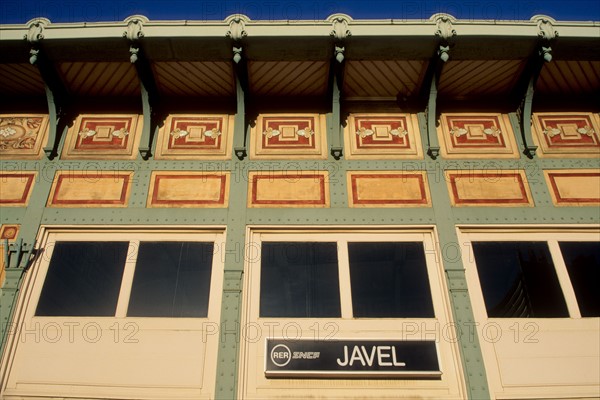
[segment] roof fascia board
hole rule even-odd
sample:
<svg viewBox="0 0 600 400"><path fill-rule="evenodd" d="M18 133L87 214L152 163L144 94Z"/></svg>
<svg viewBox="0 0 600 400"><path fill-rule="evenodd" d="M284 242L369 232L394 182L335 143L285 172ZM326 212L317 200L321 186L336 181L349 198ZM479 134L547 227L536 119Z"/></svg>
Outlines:
<svg viewBox="0 0 600 400"><path fill-rule="evenodd" d="M394 36L431 37L436 28L435 22L427 20L353 20L347 24L353 36L360 37ZM329 37L332 25L327 21L309 21L249 21L244 25L249 37ZM168 37L172 38L183 37L225 37L229 24L224 21L150 21L144 24L144 33L146 37ZM538 31L535 21L473 21L457 20L453 24L461 36L522 37L537 37ZM97 23L51 23L45 27L44 33L46 40L79 38L84 39L115 37L121 37L127 28L127 22L99 22ZM599 38L600 22L557 22L553 25L560 33L560 37L587 38ZM22 40L28 31L28 24L0 25L0 41Z"/></svg>

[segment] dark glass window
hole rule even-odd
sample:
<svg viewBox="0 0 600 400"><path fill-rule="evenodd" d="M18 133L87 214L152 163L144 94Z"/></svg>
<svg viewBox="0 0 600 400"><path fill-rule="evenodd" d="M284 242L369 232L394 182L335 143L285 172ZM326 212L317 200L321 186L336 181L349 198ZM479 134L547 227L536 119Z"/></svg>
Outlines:
<svg viewBox="0 0 600 400"><path fill-rule="evenodd" d="M114 316L116 309L129 242L56 242L36 311L36 316Z"/></svg>
<svg viewBox="0 0 600 400"><path fill-rule="evenodd" d="M261 252L260 317L337 317L341 316L337 252L337 244L326 242L310 242L306 243L292 242L263 242Z"/></svg>
<svg viewBox="0 0 600 400"><path fill-rule="evenodd" d="M547 242L472 242L473 250L488 317L568 317L568 311L550 254Z"/></svg>
<svg viewBox="0 0 600 400"><path fill-rule="evenodd" d="M193 242L141 242L139 248L127 315L132 316L155 317L207 317L208 307L213 251L213 243Z"/></svg>
<svg viewBox="0 0 600 400"><path fill-rule="evenodd" d="M598 294L598 284L600 281L600 243L596 242L560 242L559 244L569 275L577 300L582 317L600 317L600 297Z"/></svg>
<svg viewBox="0 0 600 400"><path fill-rule="evenodd" d="M423 246L421 242L404 242L400 243L388 242L378 243L366 242L348 243L353 311L354 317L368 317L425 318L434 317L433 307Z"/></svg>

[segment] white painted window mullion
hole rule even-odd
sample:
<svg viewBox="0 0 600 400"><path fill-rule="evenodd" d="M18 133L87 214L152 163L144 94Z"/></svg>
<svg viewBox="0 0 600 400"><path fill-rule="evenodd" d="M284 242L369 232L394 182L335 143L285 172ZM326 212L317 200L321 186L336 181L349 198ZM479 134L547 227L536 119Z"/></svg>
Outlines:
<svg viewBox="0 0 600 400"><path fill-rule="evenodd" d="M555 268L562 290L566 302L570 317L575 318L581 318L581 315L573 287L559 246L558 241L554 240L549 240L548 244Z"/></svg>
<svg viewBox="0 0 600 400"><path fill-rule="evenodd" d="M132 286L136 261L140 244L140 240L132 240L129 244L126 261L124 268L123 276L116 311L116 317L121 318L126 317Z"/></svg>
<svg viewBox="0 0 600 400"><path fill-rule="evenodd" d="M348 242L345 240L341 240L337 242L338 252L338 264L340 292L341 316L345 319L349 319L353 317L352 300L351 285L349 265L348 246Z"/></svg>

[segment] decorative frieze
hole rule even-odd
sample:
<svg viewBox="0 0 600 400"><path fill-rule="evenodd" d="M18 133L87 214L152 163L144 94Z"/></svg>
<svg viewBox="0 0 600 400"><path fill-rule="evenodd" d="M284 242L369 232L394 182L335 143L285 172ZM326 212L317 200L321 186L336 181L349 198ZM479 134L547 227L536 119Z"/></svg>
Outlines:
<svg viewBox="0 0 600 400"><path fill-rule="evenodd" d="M600 169L583 169L581 170L545 170L544 174L553 202L556 206L598 206L600 203Z"/></svg>
<svg viewBox="0 0 600 400"><path fill-rule="evenodd" d="M597 114L591 113L533 113L533 122L534 140L538 146L538 154L542 157L600 157L600 119Z"/></svg>
<svg viewBox="0 0 600 400"><path fill-rule="evenodd" d="M255 127L251 131L252 142L251 151L251 158L258 159L287 159L291 158L304 159L326 159L326 124L324 115L314 114L260 114L257 119Z"/></svg>
<svg viewBox="0 0 600 400"><path fill-rule="evenodd" d="M224 208L228 207L230 174L229 172L218 173L196 172L168 171L153 171L151 178L151 184L147 203L147 207L167 207L171 208L175 207L190 208Z"/></svg>
<svg viewBox="0 0 600 400"><path fill-rule="evenodd" d="M452 206L496 206L500 207L523 206L528 206L532 207L534 205L525 173L521 170L499 171L473 170L466 170L462 171L445 171L446 180L450 194L450 198Z"/></svg>
<svg viewBox="0 0 600 400"><path fill-rule="evenodd" d="M229 115L171 115L166 118L165 124L159 131L155 159L230 159L234 117Z"/></svg>
<svg viewBox="0 0 600 400"><path fill-rule="evenodd" d="M142 116L136 115L79 115L73 126L69 129L61 159L136 159L141 136Z"/></svg>
<svg viewBox="0 0 600 400"><path fill-rule="evenodd" d="M46 144L48 131L48 116L41 114L4 114L0 116L0 159L36 159L41 158L43 146Z"/></svg>
<svg viewBox="0 0 600 400"><path fill-rule="evenodd" d="M514 134L507 116L502 114L479 114L447 113L441 115L441 122L438 132L442 156L450 159L465 158L520 158Z"/></svg>
<svg viewBox="0 0 600 400"><path fill-rule="evenodd" d="M350 114L345 131L345 145L346 151L345 158L350 159L389 159L396 158L415 159L423 157L420 136L416 116L408 114Z"/></svg>
<svg viewBox="0 0 600 400"><path fill-rule="evenodd" d="M133 172L113 171L57 171L55 176L47 203L47 207L127 207Z"/></svg>
<svg viewBox="0 0 600 400"><path fill-rule="evenodd" d="M0 172L0 207L23 207L27 206L36 178L37 173L32 171L24 171L20 172Z"/></svg>
<svg viewBox="0 0 600 400"><path fill-rule="evenodd" d="M330 202L328 173L325 171L267 171L263 172L253 171L249 173L248 207L255 208L271 208L294 207L316 208L329 207Z"/></svg>
<svg viewBox="0 0 600 400"><path fill-rule="evenodd" d="M431 203L426 173L422 172L384 171L352 171L347 173L347 183L349 199L348 203L350 207L430 207Z"/></svg>

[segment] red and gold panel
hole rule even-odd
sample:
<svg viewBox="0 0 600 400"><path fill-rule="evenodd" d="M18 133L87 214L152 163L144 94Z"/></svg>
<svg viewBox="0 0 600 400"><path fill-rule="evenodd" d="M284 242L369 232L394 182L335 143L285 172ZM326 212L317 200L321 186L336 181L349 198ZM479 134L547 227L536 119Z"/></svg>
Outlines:
<svg viewBox="0 0 600 400"><path fill-rule="evenodd" d="M557 206L598 206L600 203L600 169L583 169L581 170L545 170L544 174L553 202Z"/></svg>
<svg viewBox="0 0 600 400"><path fill-rule="evenodd" d="M522 206L533 206L533 202L525 173L521 170L501 171L471 170L465 170L463 171L445 171L445 175L450 195L452 205L457 206L497 206L501 207Z"/></svg>
<svg viewBox="0 0 600 400"><path fill-rule="evenodd" d="M27 206L36 178L36 172L25 171L21 172L0 172L0 207L23 207Z"/></svg>
<svg viewBox="0 0 600 400"><path fill-rule="evenodd" d="M534 139L538 147L538 152L540 156L555 157L600 157L600 122L597 114L589 113L533 113L533 123Z"/></svg>
<svg viewBox="0 0 600 400"><path fill-rule="evenodd" d="M446 158L497 158L520 158L513 131L506 115L498 114L464 114L442 114L440 126L438 132L442 156Z"/></svg>
<svg viewBox="0 0 600 400"><path fill-rule="evenodd" d="M147 207L159 207L204 208L226 208L228 205L230 176L229 172L218 173L198 172L164 171L153 171L151 178L151 186L147 203Z"/></svg>
<svg viewBox="0 0 600 400"><path fill-rule="evenodd" d="M305 208L318 208L329 207L330 202L329 197L329 186L328 173L325 171L267 171L263 172L253 171L249 173L248 207L255 208L282 208L286 207Z"/></svg>
<svg viewBox="0 0 600 400"><path fill-rule="evenodd" d="M43 148L47 141L48 127L48 116L44 114L5 114L0 116L0 159L36 159L41 158Z"/></svg>
<svg viewBox="0 0 600 400"><path fill-rule="evenodd" d="M80 115L73 126L68 132L64 149L61 158L66 159L136 159L141 136L142 122L142 116L136 115Z"/></svg>
<svg viewBox="0 0 600 400"><path fill-rule="evenodd" d="M113 171L58 171L55 175L47 204L47 207L127 207L133 172Z"/></svg>
<svg viewBox="0 0 600 400"><path fill-rule="evenodd" d="M255 127L251 129L252 142L250 152L252 159L287 159L291 157L301 159L311 158L313 159L327 159L326 144L326 129L325 116L317 114L261 114L257 119Z"/></svg>
<svg viewBox="0 0 600 400"><path fill-rule="evenodd" d="M155 159L230 159L234 117L229 115L170 115L166 120L164 125L159 132Z"/></svg>
<svg viewBox="0 0 600 400"><path fill-rule="evenodd" d="M404 158L409 159L422 158L422 148L416 116L408 114L349 114L344 136L346 152L345 157L349 159L377 159Z"/></svg>
<svg viewBox="0 0 600 400"><path fill-rule="evenodd" d="M347 180L349 191L349 207L430 207L431 203L426 174L422 172L386 171L352 171L347 173Z"/></svg>

